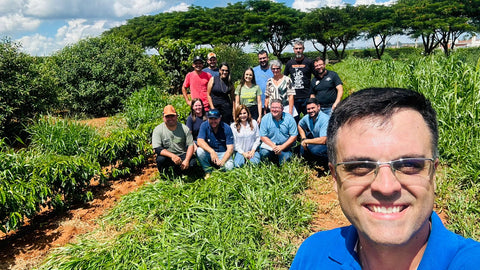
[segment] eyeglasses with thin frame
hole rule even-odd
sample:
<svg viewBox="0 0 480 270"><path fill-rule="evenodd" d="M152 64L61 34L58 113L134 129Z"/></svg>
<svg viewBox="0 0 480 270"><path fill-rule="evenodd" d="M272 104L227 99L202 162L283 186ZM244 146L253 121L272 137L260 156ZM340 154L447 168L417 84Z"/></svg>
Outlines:
<svg viewBox="0 0 480 270"><path fill-rule="evenodd" d="M343 182L347 181L354 182L359 182L363 183L368 182L373 182L377 175L380 167L385 166L389 166L392 172L400 182L407 182L413 180L417 180L420 178L425 179L429 179L433 176L434 166L434 158L403 158L386 162L370 161L367 160L363 161L354 161L340 162L335 165L335 170L339 178Z"/></svg>

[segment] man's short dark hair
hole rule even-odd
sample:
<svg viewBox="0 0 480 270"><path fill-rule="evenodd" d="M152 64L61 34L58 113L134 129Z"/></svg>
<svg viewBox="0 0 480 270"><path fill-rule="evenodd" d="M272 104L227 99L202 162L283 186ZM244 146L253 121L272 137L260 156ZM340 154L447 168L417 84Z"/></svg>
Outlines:
<svg viewBox="0 0 480 270"><path fill-rule="evenodd" d="M308 105L313 103L314 104L318 105L319 103L317 99L315 98L309 98L306 102L305 106L306 105Z"/></svg>
<svg viewBox="0 0 480 270"><path fill-rule="evenodd" d="M319 56L315 58L314 61L315 62L321 61L325 63L325 59L323 57Z"/></svg>
<svg viewBox="0 0 480 270"><path fill-rule="evenodd" d="M431 135L433 156L437 158L438 154L437 146L438 144L438 126L436 117L436 113L429 100L427 100L423 94L411 90L399 88L367 88L354 93L340 102L333 112L329 121L327 132L327 145L329 162L336 164L336 147L337 133L340 127L366 117L382 117L386 122L400 109L411 109L420 113L429 128Z"/></svg>
<svg viewBox="0 0 480 270"><path fill-rule="evenodd" d="M268 55L267 51L262 49L263 50L261 50L256 54L258 55L267 54Z"/></svg>

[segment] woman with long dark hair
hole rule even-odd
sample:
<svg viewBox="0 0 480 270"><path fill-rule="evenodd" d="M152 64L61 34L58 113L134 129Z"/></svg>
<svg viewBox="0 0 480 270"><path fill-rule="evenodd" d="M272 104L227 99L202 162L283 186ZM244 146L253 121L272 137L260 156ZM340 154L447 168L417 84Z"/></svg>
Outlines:
<svg viewBox="0 0 480 270"><path fill-rule="evenodd" d="M200 126L203 122L207 120L206 115L206 114L202 100L200 98L196 98L191 101L191 111L186 121L186 124L192 133L193 137L193 140L196 141L200 127Z"/></svg>
<svg viewBox="0 0 480 270"><path fill-rule="evenodd" d="M222 120L229 125L233 120L233 114L234 106L233 102L234 98L234 90L233 85L230 78L230 69L228 63L222 63L219 68L220 75L211 78L207 86L207 95L210 107L211 110L215 108L219 110L222 116Z"/></svg>
<svg viewBox="0 0 480 270"><path fill-rule="evenodd" d="M235 167L240 167L244 165L247 160L253 164L258 164L260 161L260 155L257 150L260 143L260 137L258 124L256 120L252 119L251 114L247 107L243 104L236 107L235 114L235 122L231 124L231 128L234 136L234 142L235 152L234 163Z"/></svg>
<svg viewBox="0 0 480 270"><path fill-rule="evenodd" d="M236 98L235 96L236 106L241 104L245 105L249 110L253 119L254 119L259 123L261 122L262 110L262 103L261 99L262 91L258 85L256 84L254 72L252 68L247 68L244 73L239 86L236 88L235 92Z"/></svg>

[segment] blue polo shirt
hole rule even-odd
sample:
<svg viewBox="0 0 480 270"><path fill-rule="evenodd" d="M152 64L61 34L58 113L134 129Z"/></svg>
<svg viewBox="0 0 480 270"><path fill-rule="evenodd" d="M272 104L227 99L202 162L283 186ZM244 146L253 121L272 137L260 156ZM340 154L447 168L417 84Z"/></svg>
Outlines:
<svg viewBox="0 0 480 270"><path fill-rule="evenodd" d="M261 99L262 101L262 107L265 107L265 94L267 81L268 79L273 77L273 73L270 68L265 69L265 70L260 67L260 65L253 67L253 71L255 76L255 81L257 85L259 85L262 91Z"/></svg>
<svg viewBox="0 0 480 270"><path fill-rule="evenodd" d="M234 140L233 133L230 127L224 122L220 122L218 130L216 134L214 133L212 128L207 120L201 124L197 139L204 139L211 148L215 150L215 152L226 152L227 148L227 145L234 145Z"/></svg>
<svg viewBox="0 0 480 270"><path fill-rule="evenodd" d="M358 236L356 229L352 226L348 226L327 231L318 232L308 238L303 242L298 251L291 266L290 270L301 269L361 269L355 247L357 242ZM480 269L480 243L471 239L467 239L450 231L445 228L437 214L434 211L431 216L432 227L426 248L417 270L466 269Z"/></svg>
<svg viewBox="0 0 480 270"><path fill-rule="evenodd" d="M271 113L266 114L262 119L260 127L260 136L264 137L268 137L271 141L278 145L285 143L291 136L297 136L298 132L297 125L294 118L288 113L282 112L282 117L280 121L276 121L273 117ZM265 145L262 143L262 147ZM268 146L263 148L269 148Z"/></svg>
<svg viewBox="0 0 480 270"><path fill-rule="evenodd" d="M329 118L329 116L324 113L320 111L314 122L313 120L308 114L305 116L300 120L298 125L303 129L306 134L307 138L313 138L326 137L327 135L327 130Z"/></svg>

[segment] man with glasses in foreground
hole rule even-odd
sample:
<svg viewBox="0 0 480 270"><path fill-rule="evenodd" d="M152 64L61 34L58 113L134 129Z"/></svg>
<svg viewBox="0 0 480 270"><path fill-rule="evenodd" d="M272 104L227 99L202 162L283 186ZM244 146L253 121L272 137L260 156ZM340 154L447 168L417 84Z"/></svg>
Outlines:
<svg viewBox="0 0 480 270"><path fill-rule="evenodd" d="M453 233L445 228L437 214L433 212L435 185L435 170L438 164L438 153L437 149L438 135L436 114L429 101L422 95L416 92L404 89L383 89L373 88L359 91L342 101L332 113L327 132L327 143L329 163L342 211L353 225L316 233L303 242L298 251L290 269L478 269L480 265L480 243Z"/></svg>

